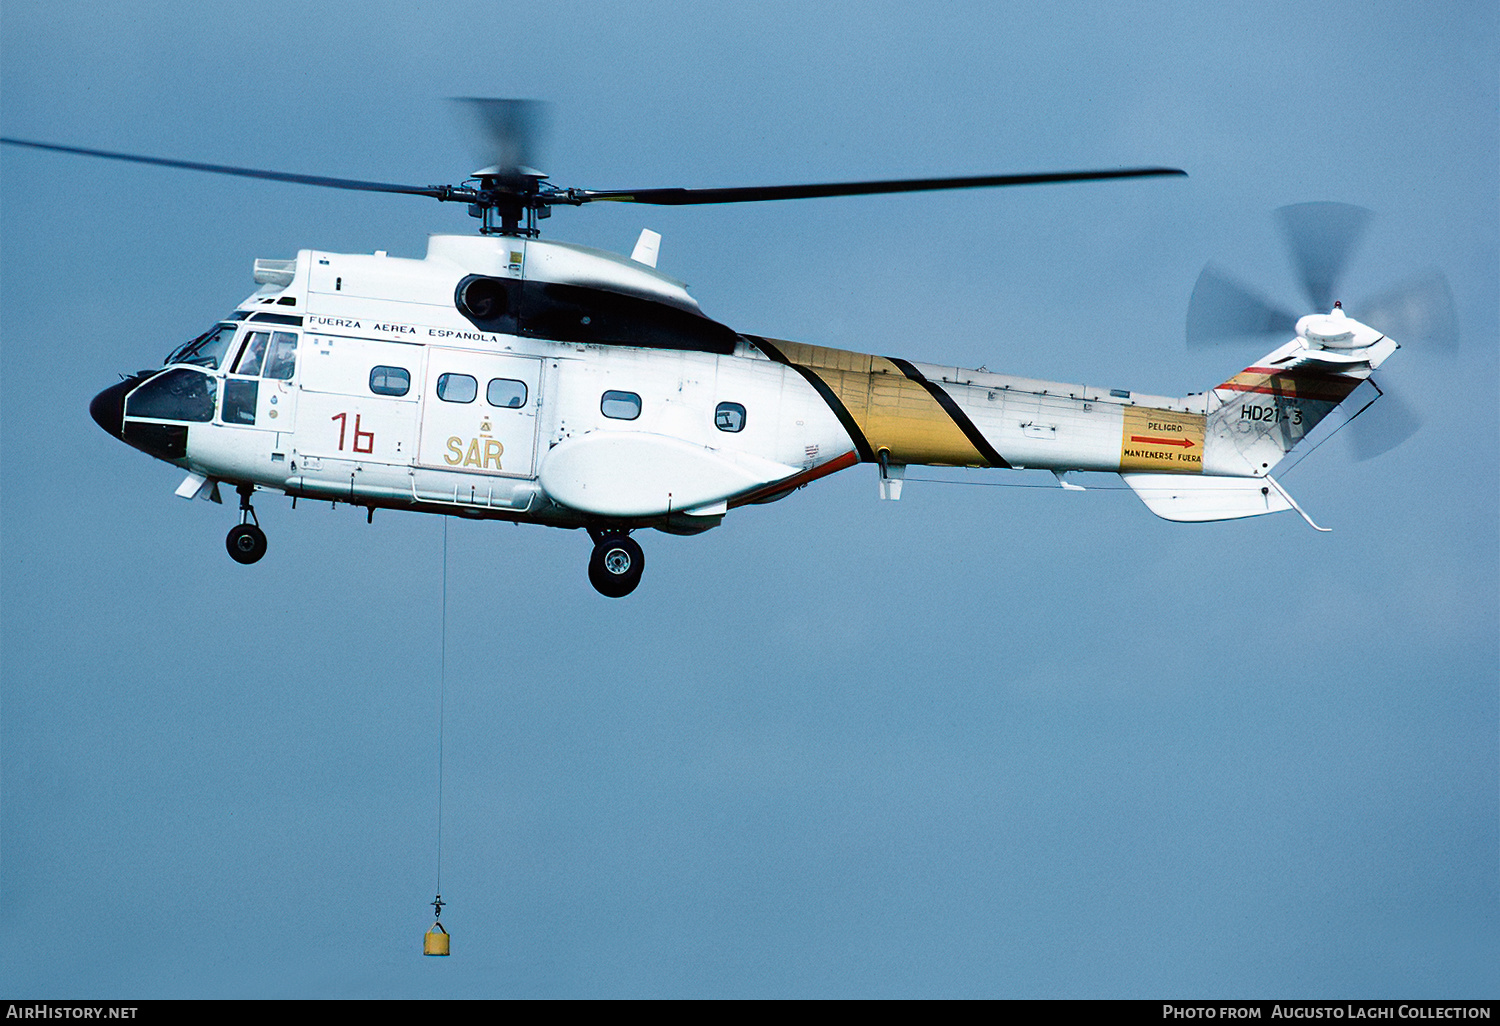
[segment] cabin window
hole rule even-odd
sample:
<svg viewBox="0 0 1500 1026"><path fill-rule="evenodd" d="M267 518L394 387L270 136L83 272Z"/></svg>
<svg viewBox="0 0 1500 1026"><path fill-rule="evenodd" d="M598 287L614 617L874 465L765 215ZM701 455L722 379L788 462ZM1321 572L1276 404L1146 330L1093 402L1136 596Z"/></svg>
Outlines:
<svg viewBox="0 0 1500 1026"><path fill-rule="evenodd" d="M741 431L745 425L746 411L744 406L738 403L730 402L722 402L716 407L715 416L715 425L718 430L732 433Z"/></svg>
<svg viewBox="0 0 1500 1026"><path fill-rule="evenodd" d="M510 379L492 379L487 386L486 398L489 405L499 408L519 409L525 405L528 392L526 384L522 381Z"/></svg>
<svg viewBox="0 0 1500 1026"><path fill-rule="evenodd" d="M375 366L370 373L369 382L370 390L377 395L398 397L408 394L410 387L410 373L405 369L392 366Z"/></svg>
<svg viewBox="0 0 1500 1026"><path fill-rule="evenodd" d="M295 332L273 332L269 353L266 360L263 377L272 380L291 380L295 372L297 337Z"/></svg>
<svg viewBox="0 0 1500 1026"><path fill-rule="evenodd" d="M437 384L437 395L442 401L457 403L472 403L477 395L477 380L470 375L448 373L439 376Z"/></svg>
<svg viewBox="0 0 1500 1026"><path fill-rule="evenodd" d="M631 392L617 391L605 391L601 400L601 411L604 416L612 419L633 420L639 417L642 407L640 395Z"/></svg>

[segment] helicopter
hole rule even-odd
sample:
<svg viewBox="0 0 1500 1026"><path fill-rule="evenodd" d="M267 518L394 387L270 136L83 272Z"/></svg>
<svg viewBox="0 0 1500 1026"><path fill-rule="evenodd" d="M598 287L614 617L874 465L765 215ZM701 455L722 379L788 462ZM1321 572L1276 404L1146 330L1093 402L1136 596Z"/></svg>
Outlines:
<svg viewBox="0 0 1500 1026"><path fill-rule="evenodd" d="M661 236L645 229L629 257L540 237L539 223L556 208L598 202L695 205L1180 176L1181 169L1158 167L801 185L601 191L557 186L533 166L544 108L537 101L465 99L494 160L458 185L415 186L243 168L5 138L2 143L74 155L339 189L405 194L464 204L480 223L477 234L432 234L423 259L301 249L294 258L254 260L255 291L207 330L171 350L162 363L103 389L90 404L91 416L110 436L187 472L176 495L222 503L221 485L239 496L239 521L226 535L227 553L240 564L255 564L269 549L253 503L257 491L376 508L584 529L593 541L587 576L600 595L620 599L636 589L645 567L639 529L691 536L716 527L735 507L776 501L821 478L864 462L878 467L880 498L898 501L909 465L1049 470L1063 489L1083 489L1068 474L1114 472L1158 517L1177 522L1220 521L1293 510L1317 528L1271 473L1337 409L1350 421L1382 395L1370 377L1399 346L1395 339L1349 315L1332 296L1337 273L1368 212L1334 203L1285 208L1313 312L1296 318L1210 268L1200 277L1189 311L1189 341L1276 332L1285 340L1268 354L1204 392L1174 397L1032 379L794 342L740 332L706 315L684 285L656 270ZM1418 306L1441 306L1428 290Z"/></svg>

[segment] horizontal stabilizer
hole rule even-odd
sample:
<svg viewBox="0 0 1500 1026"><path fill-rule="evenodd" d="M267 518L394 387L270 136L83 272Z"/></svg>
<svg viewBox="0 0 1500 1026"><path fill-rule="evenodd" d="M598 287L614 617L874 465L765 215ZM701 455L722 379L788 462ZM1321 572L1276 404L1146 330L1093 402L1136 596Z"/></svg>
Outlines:
<svg viewBox="0 0 1500 1026"><path fill-rule="evenodd" d="M1178 522L1197 522L1227 520L1263 515L1296 508L1289 498L1270 477L1257 478L1133 473L1119 475L1153 513L1166 520Z"/></svg>

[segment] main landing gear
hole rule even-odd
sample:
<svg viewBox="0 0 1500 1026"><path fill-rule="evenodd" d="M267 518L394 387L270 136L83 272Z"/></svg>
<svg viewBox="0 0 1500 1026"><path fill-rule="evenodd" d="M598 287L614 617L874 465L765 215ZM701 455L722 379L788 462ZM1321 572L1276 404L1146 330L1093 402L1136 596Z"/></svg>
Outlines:
<svg viewBox="0 0 1500 1026"><path fill-rule="evenodd" d="M591 583L603 596L618 599L629 594L638 586L644 567L644 555L640 545L630 538L627 531L589 529L595 544L589 563L588 575Z"/></svg>
<svg viewBox="0 0 1500 1026"><path fill-rule="evenodd" d="M255 487L250 484L241 484L236 488L240 498L241 523L230 530L226 539L226 547L231 558L242 564L251 564L257 562L265 555L267 548L266 536L259 526L250 499Z"/></svg>

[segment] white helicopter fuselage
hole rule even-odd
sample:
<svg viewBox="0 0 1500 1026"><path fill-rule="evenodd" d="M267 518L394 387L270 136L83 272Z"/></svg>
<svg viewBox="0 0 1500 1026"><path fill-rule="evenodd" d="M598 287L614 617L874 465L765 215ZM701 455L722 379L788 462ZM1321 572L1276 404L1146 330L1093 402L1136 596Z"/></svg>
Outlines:
<svg viewBox="0 0 1500 1026"><path fill-rule="evenodd" d="M258 288L218 329L169 356L167 369L122 383L95 399L95 418L123 440L190 471L179 495L217 498L218 481L239 487L243 510L256 487L335 502L586 528L598 538L645 527L690 534L716 526L733 506L777 499L819 477L863 461L880 464L882 498L898 498L907 464L1046 469L1057 472L1120 472L1154 512L1173 520L1205 520L1258 515L1294 506L1267 472L1396 347L1377 333L1342 332L1342 311L1211 391L1175 398L1028 379L737 334L704 316L684 287L643 262L564 243L516 237L437 235L423 260L303 250L294 261L256 261Z"/></svg>
<svg viewBox="0 0 1500 1026"><path fill-rule="evenodd" d="M263 277L274 278L239 306L241 333L222 361L230 368L252 332L298 332L296 374L291 380L263 381L254 418L221 407L211 422L192 426L183 466L210 479L251 482L297 495L377 506L442 507L471 516L535 521L573 527L604 519L698 531L716 524L726 502L796 478L810 479L833 463L846 467L854 446L827 404L797 375L739 339L730 354L567 341L480 330L457 309L454 292L462 279L479 272L522 280L526 270L544 263L551 282L609 286L701 317L686 290L646 267L630 268L618 257L560 243L464 236L434 236L426 260L302 251L293 263L258 262ZM567 444L606 435L616 444L603 448ZM541 483L549 462L548 482L574 502L559 502ZM566 473L590 475L577 487ZM243 376L219 367L226 382Z"/></svg>

